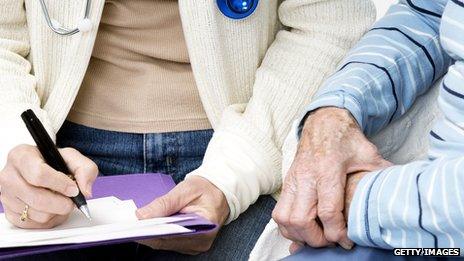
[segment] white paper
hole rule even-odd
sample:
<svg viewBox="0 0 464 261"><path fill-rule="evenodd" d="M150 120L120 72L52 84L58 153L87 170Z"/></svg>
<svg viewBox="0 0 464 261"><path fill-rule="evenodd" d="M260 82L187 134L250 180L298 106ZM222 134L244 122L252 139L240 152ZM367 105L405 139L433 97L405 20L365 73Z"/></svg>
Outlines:
<svg viewBox="0 0 464 261"><path fill-rule="evenodd" d="M79 210L75 209L66 223L51 229L46 230L32 229L24 229L16 228L7 221L4 214L0 214L0 248L13 247L76 243L95 242L123 238L129 238L145 236L151 236L166 235L192 232L190 230L178 225L172 223L191 219L191 217L172 217L158 218L143 220L138 220L135 214L136 206L132 200L122 201L114 197L108 197L87 201L90 212L92 216L92 221L88 220Z"/></svg>

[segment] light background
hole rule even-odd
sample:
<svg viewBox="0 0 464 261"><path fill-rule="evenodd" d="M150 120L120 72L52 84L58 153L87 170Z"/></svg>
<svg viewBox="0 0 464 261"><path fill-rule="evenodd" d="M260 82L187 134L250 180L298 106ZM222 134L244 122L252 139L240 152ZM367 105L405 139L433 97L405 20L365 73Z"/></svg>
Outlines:
<svg viewBox="0 0 464 261"><path fill-rule="evenodd" d="M381 18L385 13L388 9L389 6L394 3L395 3L399 2L395 0L371 0L375 3L377 10L377 19Z"/></svg>

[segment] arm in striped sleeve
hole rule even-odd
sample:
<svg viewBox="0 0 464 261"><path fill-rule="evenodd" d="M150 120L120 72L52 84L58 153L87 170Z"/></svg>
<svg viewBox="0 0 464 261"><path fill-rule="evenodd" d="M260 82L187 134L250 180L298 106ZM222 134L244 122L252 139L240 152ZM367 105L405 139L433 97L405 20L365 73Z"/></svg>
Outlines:
<svg viewBox="0 0 464 261"><path fill-rule="evenodd" d="M398 118L410 108L417 97L427 91L439 77L443 75L448 67L451 60L442 49L439 43L439 27L443 11L447 0L424 1L410 0L402 0L390 8L386 16L379 20L374 26L350 52L341 64L338 71L326 81L306 111L309 112L321 107L333 106L346 109L350 111L366 134L372 135L376 133L393 120Z"/></svg>
<svg viewBox="0 0 464 261"><path fill-rule="evenodd" d="M415 162L402 166L395 166L378 172L374 172L363 178L359 184L351 205L349 215L348 230L349 238L360 245L387 249L402 247L408 248L413 247L459 247L464 251L464 230L462 218L464 214L463 202L464 198L464 156L454 158L440 158L433 161L425 161Z"/></svg>
<svg viewBox="0 0 464 261"><path fill-rule="evenodd" d="M428 154L428 160L415 162L402 166L396 166L380 171L369 174L361 180L357 187L350 209L348 227L350 238L361 245L385 248L400 247L460 247L463 254L464 250L464 106L464 0L452 0L448 3L441 25L441 41L443 48L457 61L449 69L441 85L438 102L444 116L437 121L430 133L430 148Z"/></svg>

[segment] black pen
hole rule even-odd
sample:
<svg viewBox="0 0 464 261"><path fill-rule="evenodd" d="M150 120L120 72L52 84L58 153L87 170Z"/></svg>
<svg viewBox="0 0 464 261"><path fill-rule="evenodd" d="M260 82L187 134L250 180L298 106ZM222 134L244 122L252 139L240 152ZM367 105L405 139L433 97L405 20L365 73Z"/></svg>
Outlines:
<svg viewBox="0 0 464 261"><path fill-rule="evenodd" d="M63 173L75 181L74 177L67 166L65 162L51 138L48 134L43 125L32 110L27 110L20 115L32 137L36 143L38 149L44 158L46 163L51 167L56 170ZM76 196L71 198L74 203L83 214L90 220L91 218L90 214L85 197L83 195L79 189L79 194Z"/></svg>

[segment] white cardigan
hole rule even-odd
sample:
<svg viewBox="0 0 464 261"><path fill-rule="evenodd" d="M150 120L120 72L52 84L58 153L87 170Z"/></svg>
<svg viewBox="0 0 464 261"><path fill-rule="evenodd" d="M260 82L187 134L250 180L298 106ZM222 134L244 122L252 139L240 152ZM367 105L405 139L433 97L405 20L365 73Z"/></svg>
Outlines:
<svg viewBox="0 0 464 261"><path fill-rule="evenodd" d="M202 166L191 174L205 177L224 192L230 207L229 222L234 219L261 195L276 192L281 185L281 163L282 145L294 119L329 73L333 71L339 61L373 21L375 14L372 4L367 0L285 0L261 0L256 12L249 18L237 21L226 18L218 11L215 0L179 0L182 22L195 77L204 108L215 130ZM64 37L53 33L46 24L38 0L3 0L0 7L0 167L4 165L8 152L13 146L24 143L34 144L19 117L20 113L29 108L33 109L45 125L50 134L54 137L64 121L77 94L89 62L105 0L92 0L90 17L94 25L90 32ZM69 28L82 18L86 1L48 1L50 15Z"/></svg>

